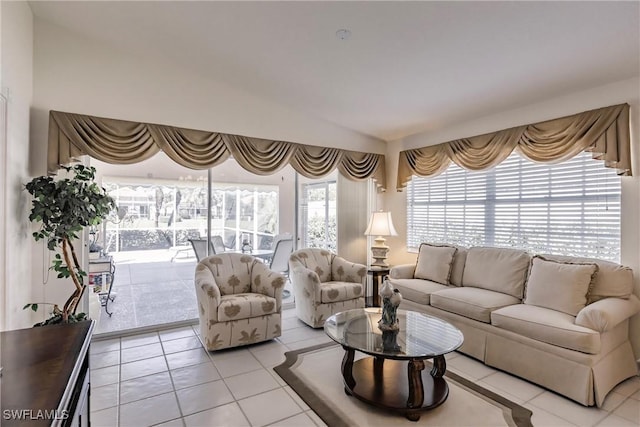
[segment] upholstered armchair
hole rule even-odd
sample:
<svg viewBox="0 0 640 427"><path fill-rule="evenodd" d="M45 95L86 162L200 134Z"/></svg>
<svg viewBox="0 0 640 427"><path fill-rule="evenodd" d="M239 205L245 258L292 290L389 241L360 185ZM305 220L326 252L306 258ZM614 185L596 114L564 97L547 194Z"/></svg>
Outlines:
<svg viewBox="0 0 640 427"><path fill-rule="evenodd" d="M282 291L286 280L282 274L271 271L266 264L247 254L224 253L205 258L197 264L195 275L195 284L199 313L200 332L202 340L209 351L250 344L275 338L281 335L281 317Z"/></svg>
<svg viewBox="0 0 640 427"><path fill-rule="evenodd" d="M365 306L364 291L367 270L364 265L350 262L326 250L320 249L302 249L292 253L289 259L289 274L295 297L295 305L298 318L314 328L322 327L326 319L335 313Z"/></svg>

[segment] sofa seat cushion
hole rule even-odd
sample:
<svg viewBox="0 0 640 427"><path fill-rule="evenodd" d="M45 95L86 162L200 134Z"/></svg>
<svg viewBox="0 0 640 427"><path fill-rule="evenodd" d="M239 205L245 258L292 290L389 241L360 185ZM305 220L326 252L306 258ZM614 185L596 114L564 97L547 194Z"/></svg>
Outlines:
<svg viewBox="0 0 640 427"><path fill-rule="evenodd" d="M456 287L438 291L431 294L430 305L437 308L469 318L486 323L491 323L491 312L497 309L510 305L519 304L520 300L510 295L485 289L468 287Z"/></svg>
<svg viewBox="0 0 640 427"><path fill-rule="evenodd" d="M492 325L502 329L508 330L527 337L533 339L568 349L591 354L599 354L601 347L600 333L590 329L574 324L575 317L568 314L546 308L523 304L519 304L502 308L493 312L490 317Z"/></svg>
<svg viewBox="0 0 640 427"><path fill-rule="evenodd" d="M398 289L404 300L412 301L419 304L428 305L430 304L430 297L433 292L439 291L445 289L449 289L449 287L438 283L422 279L389 279L390 282L394 289Z"/></svg>
<svg viewBox="0 0 640 427"><path fill-rule="evenodd" d="M327 303L331 303L359 298L363 296L363 284L355 282L329 281L329 282L320 283L320 302L324 304Z"/></svg>
<svg viewBox="0 0 640 427"><path fill-rule="evenodd" d="M277 312L277 308L276 299L262 294L250 293L227 295L221 297L220 303L218 307L218 321L230 321L250 318L275 313Z"/></svg>

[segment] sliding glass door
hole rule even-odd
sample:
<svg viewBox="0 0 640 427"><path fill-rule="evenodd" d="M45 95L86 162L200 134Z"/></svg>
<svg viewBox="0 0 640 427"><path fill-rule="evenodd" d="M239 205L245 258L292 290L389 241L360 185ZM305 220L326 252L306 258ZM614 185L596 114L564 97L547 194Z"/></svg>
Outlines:
<svg viewBox="0 0 640 427"><path fill-rule="evenodd" d="M213 183L212 210L212 235L221 235L228 249L240 250L244 240L254 249L270 249L275 235L278 231L278 216L279 194L278 186L270 185L234 184L232 185ZM220 213L219 220L215 220L218 213Z"/></svg>
<svg viewBox="0 0 640 427"><path fill-rule="evenodd" d="M104 164L96 161L102 185L116 201L118 208L103 224L91 230L89 259L94 263L104 258L114 263L115 271L110 281L114 298L109 303L108 309L113 315L109 316L99 302L99 293L106 289L106 279L96 274L89 290L92 317L100 320L95 332L99 334L154 326L159 324L192 323L198 318L198 307L195 296L194 276L197 260L189 239L205 239L209 236L221 236L227 251L238 251L244 239L255 249L271 249L275 236L283 232L294 233L295 173L292 169L281 171L278 175L259 177L243 170L232 159L216 167L214 171L192 171L181 167L159 155L134 168L129 166Z"/></svg>
<svg viewBox="0 0 640 427"><path fill-rule="evenodd" d="M299 187L298 216L300 247L324 248L336 253L337 249L337 182L335 174L321 180L310 180L301 177Z"/></svg>

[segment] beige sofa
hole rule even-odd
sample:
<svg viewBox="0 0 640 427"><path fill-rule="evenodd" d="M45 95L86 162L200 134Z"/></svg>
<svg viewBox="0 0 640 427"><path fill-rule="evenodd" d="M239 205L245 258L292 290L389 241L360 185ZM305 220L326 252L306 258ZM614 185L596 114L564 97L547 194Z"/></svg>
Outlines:
<svg viewBox="0 0 640 427"><path fill-rule="evenodd" d="M401 308L423 312L448 320L463 332L465 339L460 351L489 365L524 378L586 405L602 405L607 393L620 382L638 373L629 338L629 318L640 311L640 300L632 294L633 280L631 269L612 262L582 258L574 258L551 255L533 256L522 250L481 247L464 248L453 246L422 244L417 263L398 266L391 269L389 281L404 295Z"/></svg>

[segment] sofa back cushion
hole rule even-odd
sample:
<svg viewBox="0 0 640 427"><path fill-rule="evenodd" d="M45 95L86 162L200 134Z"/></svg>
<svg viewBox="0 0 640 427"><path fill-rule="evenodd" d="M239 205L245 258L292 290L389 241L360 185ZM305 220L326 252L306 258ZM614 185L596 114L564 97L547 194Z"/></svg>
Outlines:
<svg viewBox="0 0 640 427"><path fill-rule="evenodd" d="M450 280L450 284L456 286L462 286L463 280L463 275L467 256L468 248L460 246L456 246L457 250L454 257L451 273Z"/></svg>
<svg viewBox="0 0 640 427"><path fill-rule="evenodd" d="M588 297L588 304L607 297L629 298L633 290L633 272L631 268L612 262L603 260L581 257L575 257L543 254L542 256L549 260L579 263L594 263L598 266L598 270L594 278L591 290Z"/></svg>
<svg viewBox="0 0 640 427"><path fill-rule="evenodd" d="M441 284L446 285L450 285L450 279L454 257L458 249L452 246L423 243L420 245L414 277L417 279L426 279Z"/></svg>
<svg viewBox="0 0 640 427"><path fill-rule="evenodd" d="M590 290L593 279L599 267L593 263L573 263L548 260L539 256L533 256L531 264L530 273L527 282L526 289L525 304L547 308L565 313L574 316L587 305L587 296Z"/></svg>
<svg viewBox="0 0 640 427"><path fill-rule="evenodd" d="M473 247L468 250L463 274L462 285L481 288L504 293L522 299L524 295L524 286L530 261L530 255L525 251L516 249L484 247Z"/></svg>

